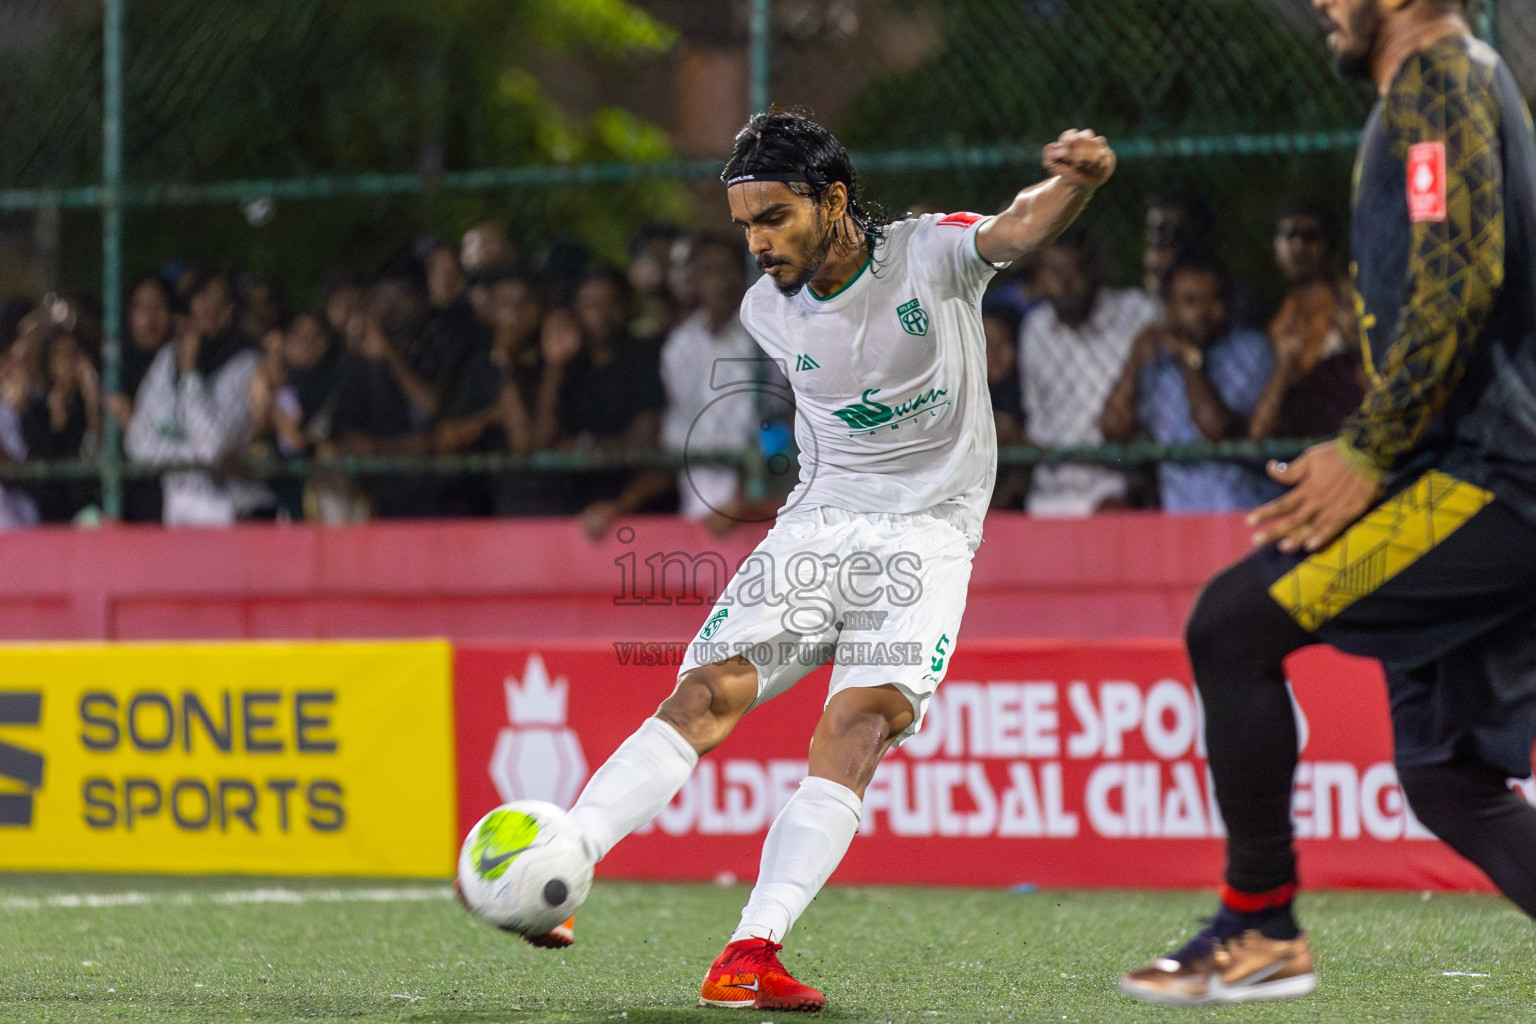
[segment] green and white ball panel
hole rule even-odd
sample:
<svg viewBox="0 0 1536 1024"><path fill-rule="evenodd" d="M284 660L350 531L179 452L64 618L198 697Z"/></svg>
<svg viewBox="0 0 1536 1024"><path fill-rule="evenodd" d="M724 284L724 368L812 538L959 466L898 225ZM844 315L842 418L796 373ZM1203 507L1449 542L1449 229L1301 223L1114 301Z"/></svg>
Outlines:
<svg viewBox="0 0 1536 1024"><path fill-rule="evenodd" d="M519 801L495 808L472 827L462 846L458 866L458 880L467 906L478 916L492 925L526 935L540 935L563 923L588 896L593 872L579 830L560 807L541 801Z"/></svg>
<svg viewBox="0 0 1536 1024"><path fill-rule="evenodd" d="M491 812L472 830L470 850L472 864L477 873L485 880L494 881L502 876L515 858L535 845L540 833L539 819L526 812L505 807Z"/></svg>

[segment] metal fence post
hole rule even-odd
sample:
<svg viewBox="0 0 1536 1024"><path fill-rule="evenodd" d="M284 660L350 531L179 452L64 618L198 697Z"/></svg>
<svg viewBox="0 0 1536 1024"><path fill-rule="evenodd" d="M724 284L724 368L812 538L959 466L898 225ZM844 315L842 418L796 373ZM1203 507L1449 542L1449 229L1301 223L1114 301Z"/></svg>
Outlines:
<svg viewBox="0 0 1536 1024"><path fill-rule="evenodd" d="M122 199L122 101L123 25L125 0L104 0L103 35L103 80L102 227L103 390L107 397L117 392L121 382L122 274L123 212ZM100 468L102 511L107 518L120 519L122 512L122 486L119 426L109 403L105 411Z"/></svg>
<svg viewBox="0 0 1536 1024"><path fill-rule="evenodd" d="M749 43L750 112L756 113L767 109L772 99L771 85L772 79L772 0L752 0Z"/></svg>
<svg viewBox="0 0 1536 1024"><path fill-rule="evenodd" d="M1499 44L1498 17L1498 0L1482 0L1478 13L1476 28L1477 33L1484 41L1497 48Z"/></svg>
<svg viewBox="0 0 1536 1024"><path fill-rule="evenodd" d="M772 100L772 0L752 0L749 29L749 116L767 109ZM744 493L755 500L766 492L762 453L759 446L749 446L743 470ZM744 256L748 282L755 282L762 272L752 255L747 252ZM754 401L759 417L764 411L763 392L758 388Z"/></svg>

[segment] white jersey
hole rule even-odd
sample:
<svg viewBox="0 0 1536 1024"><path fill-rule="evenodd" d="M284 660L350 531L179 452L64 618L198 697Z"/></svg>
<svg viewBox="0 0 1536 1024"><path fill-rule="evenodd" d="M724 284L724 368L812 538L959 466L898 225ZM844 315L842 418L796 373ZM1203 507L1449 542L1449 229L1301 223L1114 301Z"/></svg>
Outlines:
<svg viewBox="0 0 1536 1024"><path fill-rule="evenodd" d="M780 511L830 507L861 513L913 513L931 509L958 525L975 549L996 476L996 437L987 381L984 331L980 310L982 292L998 268L980 257L975 238L986 217L964 214L931 214L891 224L873 259L840 290L822 299L806 288L791 298L781 294L767 275L750 289L742 304L742 321L768 355L778 361L791 382L797 404L795 430L801 463L799 482Z"/></svg>

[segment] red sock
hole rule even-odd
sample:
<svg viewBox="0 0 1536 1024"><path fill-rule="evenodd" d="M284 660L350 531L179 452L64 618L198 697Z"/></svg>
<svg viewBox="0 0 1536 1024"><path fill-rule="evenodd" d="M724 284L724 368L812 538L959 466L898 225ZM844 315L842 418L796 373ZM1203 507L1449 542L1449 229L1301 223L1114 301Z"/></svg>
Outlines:
<svg viewBox="0 0 1536 1024"><path fill-rule="evenodd" d="M1240 914L1257 914L1268 910L1281 908L1292 902L1298 887L1294 881L1267 891L1258 893L1244 892L1223 884L1219 892L1221 902L1230 909Z"/></svg>

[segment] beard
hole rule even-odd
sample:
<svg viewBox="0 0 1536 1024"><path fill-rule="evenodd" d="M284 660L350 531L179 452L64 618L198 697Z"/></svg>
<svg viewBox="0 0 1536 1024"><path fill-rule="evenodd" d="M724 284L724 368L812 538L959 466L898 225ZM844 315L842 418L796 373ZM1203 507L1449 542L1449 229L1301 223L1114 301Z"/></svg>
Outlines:
<svg viewBox="0 0 1536 1024"><path fill-rule="evenodd" d="M818 211L817 224L820 233L816 243L803 261L798 265L792 260L785 258L759 258L757 262L760 269L766 272L770 267L781 266L797 268L789 277L775 277L775 288L786 297L794 297L802 290L822 267L830 253L833 242L832 233L822 222Z"/></svg>
<svg viewBox="0 0 1536 1024"><path fill-rule="evenodd" d="M1075 295L1054 300L1050 303L1057 315L1059 321L1065 324L1075 326L1084 324L1090 319L1096 302L1096 290L1080 295Z"/></svg>
<svg viewBox="0 0 1536 1024"><path fill-rule="evenodd" d="M1334 66L1341 77L1350 80L1367 80L1371 78L1370 59L1375 50L1383 16L1374 0L1368 1L1350 12L1344 33L1356 48L1349 50L1341 50L1334 54Z"/></svg>

